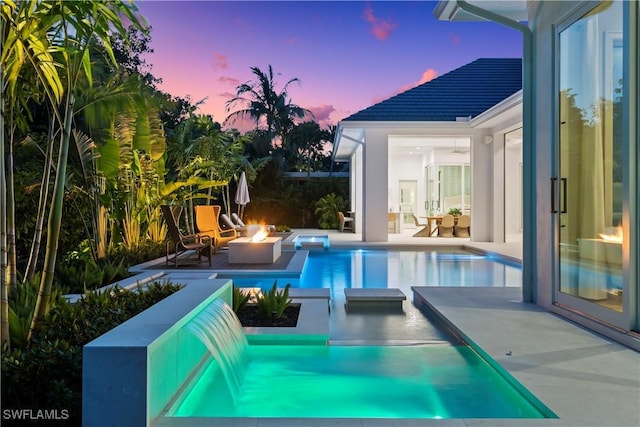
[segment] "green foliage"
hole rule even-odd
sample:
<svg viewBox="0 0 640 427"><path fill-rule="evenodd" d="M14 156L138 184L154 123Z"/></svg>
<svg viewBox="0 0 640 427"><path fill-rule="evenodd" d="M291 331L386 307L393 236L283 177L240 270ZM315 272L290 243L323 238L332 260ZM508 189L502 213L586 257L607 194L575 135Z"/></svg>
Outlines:
<svg viewBox="0 0 640 427"><path fill-rule="evenodd" d="M36 302L39 284L42 275L38 272L31 281L17 283L16 291L10 294L9 305L9 326L12 346L17 347L25 347L27 343L28 330L31 323ZM51 307L54 308L66 302L59 288L54 288L50 301Z"/></svg>
<svg viewBox="0 0 640 427"><path fill-rule="evenodd" d="M450 208L447 213L449 215L458 216L462 215L462 211L458 208Z"/></svg>
<svg viewBox="0 0 640 427"><path fill-rule="evenodd" d="M125 264L124 258L107 259L103 259L96 262L91 259L77 258L79 259L68 259L58 264L55 277L56 287L67 288L69 293L83 293L87 290L95 290L105 285L124 278L129 277L129 264Z"/></svg>
<svg viewBox="0 0 640 427"><path fill-rule="evenodd" d="M288 283L283 290L278 290L277 285L277 281L275 281L271 290L261 296L258 300L257 304L260 315L265 319L279 319L283 316L284 311L291 303L291 299L289 299L289 288L292 286Z"/></svg>
<svg viewBox="0 0 640 427"><path fill-rule="evenodd" d="M277 225L275 228L276 232L291 232L291 228L289 226L285 225Z"/></svg>
<svg viewBox="0 0 640 427"><path fill-rule="evenodd" d="M318 225L320 229L337 229L339 224L338 217L338 211L344 211L346 207L346 203L342 197L338 196L334 193L330 193L317 201L315 205L315 212L318 217Z"/></svg>
<svg viewBox="0 0 640 427"><path fill-rule="evenodd" d="M246 306L250 298L250 294L242 292L240 288L233 286L233 291L232 289L233 294L232 296L233 310L236 314L239 313L242 308Z"/></svg>
<svg viewBox="0 0 640 427"><path fill-rule="evenodd" d="M84 345L180 289L180 286L169 283L154 282L145 288L131 291L119 289L101 293L91 293L76 303L70 304L62 300L49 312L41 329L35 331L34 339L25 348L13 347L10 351L3 347L1 359L3 408L16 408L47 409L55 408L68 409L71 417L60 425L81 425L82 361L82 349ZM47 420L47 425L51 425L51 420Z"/></svg>

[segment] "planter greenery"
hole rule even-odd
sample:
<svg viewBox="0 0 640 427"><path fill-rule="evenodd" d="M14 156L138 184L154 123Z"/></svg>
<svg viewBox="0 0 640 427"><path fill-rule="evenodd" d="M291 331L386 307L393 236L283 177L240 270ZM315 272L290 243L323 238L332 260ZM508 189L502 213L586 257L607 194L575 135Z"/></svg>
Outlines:
<svg viewBox="0 0 640 427"><path fill-rule="evenodd" d="M26 345L19 348L16 344L20 341L12 339L14 346L11 350L3 347L1 356L2 386L2 407L9 409L29 408L33 411L56 409L68 411L68 418L57 422L53 420L43 420L37 425L50 425L81 426L82 370L82 350L84 345L180 289L182 286L165 283L154 282L145 288L131 291L117 288L101 293L90 293L74 304L68 303L62 299L55 299L57 305L49 311L41 328L36 330L33 339ZM28 424L23 421L15 420L15 426ZM3 425L12 425L12 420L3 420Z"/></svg>
<svg viewBox="0 0 640 427"><path fill-rule="evenodd" d="M455 217L460 216L462 215L462 211L458 208L452 208L448 210L447 214Z"/></svg>
<svg viewBox="0 0 640 427"><path fill-rule="evenodd" d="M289 288L292 286L288 283L283 290L277 290L277 281L275 281L273 287L265 295L264 293L258 297L257 304L260 315L265 319L280 319L282 316L285 310L291 303L291 299L289 299Z"/></svg>
<svg viewBox="0 0 640 427"><path fill-rule="evenodd" d="M232 307L233 311L237 314L247 305L251 296L249 293L244 293L240 288L233 286L232 291L232 301L233 305Z"/></svg>

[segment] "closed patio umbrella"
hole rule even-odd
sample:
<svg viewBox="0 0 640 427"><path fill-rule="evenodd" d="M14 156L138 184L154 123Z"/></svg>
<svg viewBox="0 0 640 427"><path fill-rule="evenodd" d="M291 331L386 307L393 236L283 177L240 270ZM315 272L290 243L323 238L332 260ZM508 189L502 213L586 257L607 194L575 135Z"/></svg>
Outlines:
<svg viewBox="0 0 640 427"><path fill-rule="evenodd" d="M235 201L238 206L238 216L242 219L245 207L250 201L248 186L246 179L245 172L243 171L239 179L237 188L235 196Z"/></svg>

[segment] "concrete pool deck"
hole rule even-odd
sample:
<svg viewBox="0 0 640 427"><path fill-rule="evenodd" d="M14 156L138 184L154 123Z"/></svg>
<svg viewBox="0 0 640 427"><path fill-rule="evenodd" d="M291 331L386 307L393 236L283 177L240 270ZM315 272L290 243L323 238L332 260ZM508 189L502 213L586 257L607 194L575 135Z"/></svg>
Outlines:
<svg viewBox="0 0 640 427"><path fill-rule="evenodd" d="M640 353L611 341L531 304L522 303L520 287L488 288L421 287L417 290L431 305L553 411L559 419L446 419L442 420L382 419L201 419L164 419L155 424L161 426L184 426L317 427L339 426L343 427L486 426L507 427L551 426L564 427L634 427L640 425ZM395 236L386 244L362 244L357 234L329 232L332 247L351 246L365 247L370 246L410 247L433 246L465 246L501 254L510 258L521 259L521 244L470 243L468 239L418 238ZM391 341L398 338L393 327L387 331L378 331L379 338ZM173 280L185 283L189 281L188 272L171 272L181 274ZM331 317L340 318L332 306ZM197 279L203 273L193 272ZM408 295L408 300L412 300L414 295ZM317 229L307 232L318 233Z"/></svg>

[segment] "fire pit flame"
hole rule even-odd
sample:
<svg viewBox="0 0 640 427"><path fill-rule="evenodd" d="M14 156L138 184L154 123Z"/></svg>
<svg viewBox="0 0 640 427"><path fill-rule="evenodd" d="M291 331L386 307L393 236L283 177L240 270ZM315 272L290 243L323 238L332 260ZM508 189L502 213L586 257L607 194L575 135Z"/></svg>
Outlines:
<svg viewBox="0 0 640 427"><path fill-rule="evenodd" d="M253 236L251 240L253 242L260 242L265 240L268 236L268 234L265 228L266 227L261 227L259 231L256 232Z"/></svg>

